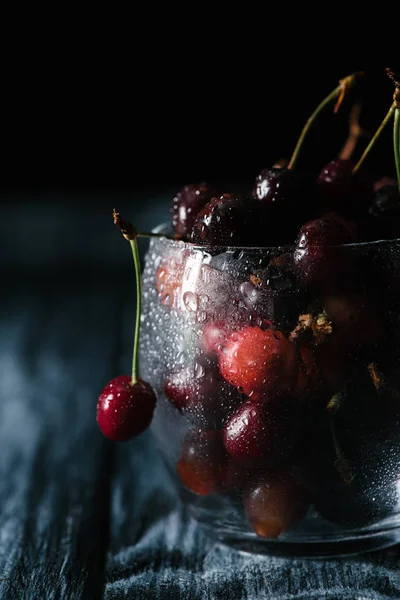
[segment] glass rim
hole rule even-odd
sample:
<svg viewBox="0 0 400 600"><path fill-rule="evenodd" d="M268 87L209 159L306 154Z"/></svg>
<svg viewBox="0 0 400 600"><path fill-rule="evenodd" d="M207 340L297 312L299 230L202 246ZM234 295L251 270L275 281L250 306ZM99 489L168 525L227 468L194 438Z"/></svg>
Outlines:
<svg viewBox="0 0 400 600"><path fill-rule="evenodd" d="M383 239L361 242L354 242L345 244L323 245L308 245L304 248L300 248L294 244L287 244L271 246L243 246L220 244L216 245L206 244L197 244L193 242L183 240L175 239L168 237L168 231L170 228L169 222L163 222L150 231L158 236L152 240L160 239L178 247L185 247L193 250L205 252L214 252L217 250L221 252L241 252L245 253L265 251L284 251L288 252L297 250L302 251L314 248L352 248L356 249L383 247L381 246L400 244L400 238L388 239Z"/></svg>

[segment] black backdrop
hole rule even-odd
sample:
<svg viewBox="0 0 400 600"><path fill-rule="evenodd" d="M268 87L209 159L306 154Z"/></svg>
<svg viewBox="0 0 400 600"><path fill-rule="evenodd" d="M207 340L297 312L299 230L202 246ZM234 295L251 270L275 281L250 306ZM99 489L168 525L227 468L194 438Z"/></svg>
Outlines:
<svg viewBox="0 0 400 600"><path fill-rule="evenodd" d="M129 254L121 249L121 241L112 226L111 212L114 205L139 228L148 229L168 218L172 196L184 184L204 180L214 183L228 191L238 183L242 189L250 189L257 172L281 158L289 158L304 124L319 102L348 74L362 70L365 76L347 98L338 114L327 108L311 132L298 163L298 167L318 170L340 151L348 132L348 117L353 102L362 102L361 126L371 133L377 128L392 102L393 86L385 72L386 64L363 64L355 61L328 63L322 67L317 56L312 59L293 52L289 63L264 58L263 54L238 45L212 45L187 48L177 47L176 52L165 52L161 42L153 55L131 54L135 60L118 62L116 54L94 58L77 56L63 62L25 64L24 72L15 70L15 78L5 89L1 143L4 151L0 173L0 198L2 205L0 224L0 268L13 271L51 266L77 269L123 265L131 267ZM394 168L391 127L387 127L364 166L378 175L394 175ZM367 143L365 139L356 147L355 158L359 156Z"/></svg>
<svg viewBox="0 0 400 600"><path fill-rule="evenodd" d="M182 185L187 182L202 180L242 180L250 182L262 167L271 165L278 158L290 156L302 127L314 108L333 88L340 78L354 71L363 70L368 74L335 118L328 109L308 141L301 164L318 168L338 152L346 137L347 117L351 101L363 97L362 124L373 133L390 106L393 88L384 71L386 64L374 65L343 61L321 67L316 56L313 61L293 52L289 65L280 60L266 60L249 52L240 57L226 52L165 55L160 44L155 60L139 58L128 68L111 65L107 70L101 61L75 67L60 66L37 73L29 84L19 82L18 88L11 86L6 98L1 142L5 151L1 173L2 190L71 188L76 187L100 188L133 187L140 185ZM366 166L381 171L393 171L391 140L388 130Z"/></svg>

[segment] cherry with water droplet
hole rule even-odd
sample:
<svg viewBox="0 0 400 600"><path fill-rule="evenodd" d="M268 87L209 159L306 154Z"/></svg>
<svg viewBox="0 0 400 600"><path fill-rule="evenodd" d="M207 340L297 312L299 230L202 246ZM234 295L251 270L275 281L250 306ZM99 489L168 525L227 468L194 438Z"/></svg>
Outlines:
<svg viewBox="0 0 400 600"><path fill-rule="evenodd" d="M321 207L324 212L334 211L347 218L358 219L366 210L371 198L372 192L372 183L363 176L358 173L353 173L355 163L350 159L337 158L331 161L322 168L317 178L317 187L320 198Z"/></svg>
<svg viewBox="0 0 400 600"><path fill-rule="evenodd" d="M236 408L242 397L235 387L226 382L221 376L219 372L215 355L198 356L192 365L171 373L166 378L164 384L164 392L172 404L192 423L205 428L217 428L222 426Z"/></svg>
<svg viewBox="0 0 400 600"><path fill-rule="evenodd" d="M318 212L315 182L313 176L303 172L286 168L267 168L262 170L255 180L253 191L253 196L259 200L269 209L269 228L279 228L280 241L278 245L291 244L301 224L317 216ZM268 246L272 244L267 242Z"/></svg>
<svg viewBox="0 0 400 600"><path fill-rule="evenodd" d="M212 197L217 195L216 191L213 186L208 183L203 182L196 184L190 184L183 187L174 197L171 211L172 217L172 227L174 235L182 239L188 238L192 230L194 222L198 214Z"/></svg>
<svg viewBox="0 0 400 600"><path fill-rule="evenodd" d="M287 471L265 474L248 485L244 493L244 506L246 515L250 525L257 535L264 538L275 539L284 533L293 530L306 515L309 505L308 493L303 485L297 481L291 473Z"/></svg>
<svg viewBox="0 0 400 600"><path fill-rule="evenodd" d="M221 431L212 431L197 429L189 432L183 442L176 466L177 473L182 483L190 490L197 495L204 496L215 493L223 493L235 486L235 475L236 471L229 456L224 447Z"/></svg>
<svg viewBox="0 0 400 600"><path fill-rule="evenodd" d="M113 214L114 224L119 228L123 235L130 243L132 251L135 269L137 298L136 299L136 319L133 348L132 371L132 376L121 375L113 379L105 386L98 399L96 413L97 422L102 433L112 441L126 441L141 434L151 423L156 403L156 397L151 384L138 377L138 359L141 307L141 283L140 260L137 242L137 232L131 223L122 219L119 213L114 209Z"/></svg>
<svg viewBox="0 0 400 600"><path fill-rule="evenodd" d="M267 241L267 212L264 206L254 198L226 193L218 197L212 198L199 213L194 223L191 236L191 241L197 244L215 246L251 246L264 245Z"/></svg>
<svg viewBox="0 0 400 600"><path fill-rule="evenodd" d="M101 432L112 441L127 441L139 435L150 425L156 403L156 397L150 384L140 379L133 386L130 376L122 375L112 379L105 387L98 398L96 417Z"/></svg>
<svg viewBox="0 0 400 600"><path fill-rule="evenodd" d="M293 442L293 421L295 413L295 407L292 400L286 399L277 405L266 403L247 401L241 405L228 421L224 429L224 442L226 450L233 459L242 463L267 466L273 466L286 460L291 450Z"/></svg>
<svg viewBox="0 0 400 600"><path fill-rule="evenodd" d="M303 283L315 283L322 284L335 282L338 277L344 278L349 270L349 252L342 248L343 244L357 243L359 235L355 223L346 219L335 213L330 213L322 217L308 222L302 226L298 234L294 254L294 260L299 277Z"/></svg>
<svg viewBox="0 0 400 600"><path fill-rule="evenodd" d="M281 395L290 393L293 389L297 380L299 368L295 346L279 331L249 326L232 333L218 352L220 372L225 379L246 395L253 400L264 396L270 399Z"/></svg>

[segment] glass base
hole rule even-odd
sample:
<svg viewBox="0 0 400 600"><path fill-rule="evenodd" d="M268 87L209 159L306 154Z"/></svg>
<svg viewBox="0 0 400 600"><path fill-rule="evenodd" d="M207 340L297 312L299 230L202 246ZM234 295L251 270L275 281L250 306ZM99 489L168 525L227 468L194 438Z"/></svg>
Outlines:
<svg viewBox="0 0 400 600"><path fill-rule="evenodd" d="M199 524L208 536L217 542L228 546L244 553L304 558L317 558L341 557L371 552L395 545L400 542L400 528L397 517L395 524L392 519L367 527L334 533L329 522L324 532L320 519L318 519L319 533L309 533L312 528L307 528L307 521L311 525L314 520L312 516L304 520L303 525L300 530L283 535L277 540L261 538L254 533L231 524L219 522L210 522L210 515L195 506L190 506L189 511L191 515Z"/></svg>

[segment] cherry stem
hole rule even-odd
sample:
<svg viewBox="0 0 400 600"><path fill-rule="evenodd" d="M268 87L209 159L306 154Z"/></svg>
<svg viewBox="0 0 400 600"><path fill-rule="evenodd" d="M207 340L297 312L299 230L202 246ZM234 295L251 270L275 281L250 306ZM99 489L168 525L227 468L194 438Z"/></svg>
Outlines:
<svg viewBox="0 0 400 600"><path fill-rule="evenodd" d="M339 443L337 439L334 421L334 416L332 413L330 416L330 428L336 456L337 457L334 465L340 476L342 480L346 483L350 483L354 478L354 476L347 461L344 456Z"/></svg>
<svg viewBox="0 0 400 600"><path fill-rule="evenodd" d="M136 317L134 338L132 366L132 373L131 386L135 385L138 381L139 346L141 310L141 274L140 259L137 242L137 238L138 234L132 223L121 218L120 214L113 208L113 215L114 223L120 230L123 235L130 243L133 255L136 281Z"/></svg>
<svg viewBox="0 0 400 600"><path fill-rule="evenodd" d="M346 160L350 160L356 148L361 137L369 137L366 131L363 130L360 125L359 120L362 108L361 103L357 102L353 106L350 113L349 122L349 131L348 136L345 143L342 148L339 154L339 159Z"/></svg>
<svg viewBox="0 0 400 600"><path fill-rule="evenodd" d="M141 311L141 274L140 259L137 242L137 235L130 242L133 255L135 269L136 285L136 317L134 338L132 368L132 385L135 385L138 381L139 348L140 329Z"/></svg>
<svg viewBox="0 0 400 600"><path fill-rule="evenodd" d="M395 103L393 103L390 108L377 130L364 151L362 155L357 163L354 167L352 171L353 174L357 172L360 168L370 151L375 144L377 140L380 136L393 114L395 109Z"/></svg>
<svg viewBox="0 0 400 600"><path fill-rule="evenodd" d="M400 74L396 72L390 68L386 68L386 72L390 79L394 82L395 86L395 90L393 95L394 105L394 123L393 134L394 154L397 178L398 186L400 193Z"/></svg>
<svg viewBox="0 0 400 600"><path fill-rule="evenodd" d="M334 420L336 414L340 407L341 402L338 394L334 394L328 403L327 408L329 415L330 430L336 456L336 460L334 465L340 476L345 483L351 483L354 477L349 465L343 453L337 438Z"/></svg>
<svg viewBox="0 0 400 600"><path fill-rule="evenodd" d="M400 193L400 107L396 107L394 114L394 126L393 133L394 153L396 169L398 186Z"/></svg>
<svg viewBox="0 0 400 600"><path fill-rule="evenodd" d="M334 108L334 112L337 113L346 93L354 84L356 78L364 74L361 72L356 72L340 80L339 84L317 107L307 121L301 133L291 158L287 167L289 169L293 169L297 161L302 146L306 137L314 122L326 106L338 96L338 99Z"/></svg>

